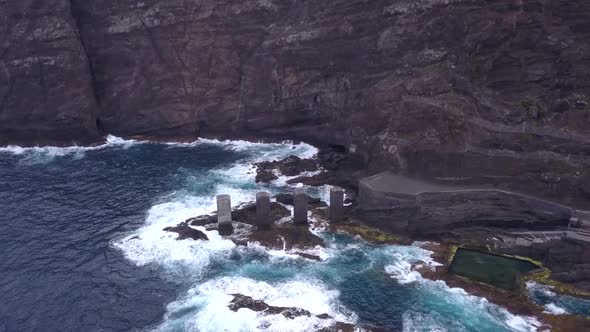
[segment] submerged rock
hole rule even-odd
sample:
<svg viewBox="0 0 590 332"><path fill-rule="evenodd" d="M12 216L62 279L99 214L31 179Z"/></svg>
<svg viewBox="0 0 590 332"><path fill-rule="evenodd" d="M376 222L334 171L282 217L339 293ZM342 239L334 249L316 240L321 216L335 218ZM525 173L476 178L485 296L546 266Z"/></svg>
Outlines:
<svg viewBox="0 0 590 332"><path fill-rule="evenodd" d="M202 232L198 230L194 229L189 226L188 222L185 221L176 226L164 228L164 231L170 232L174 232L178 234L177 240L191 239L196 240L208 240L208 237Z"/></svg>
<svg viewBox="0 0 590 332"><path fill-rule="evenodd" d="M305 253L303 252L295 252L295 254L301 257L308 259L317 261L321 261L321 258L319 256Z"/></svg>

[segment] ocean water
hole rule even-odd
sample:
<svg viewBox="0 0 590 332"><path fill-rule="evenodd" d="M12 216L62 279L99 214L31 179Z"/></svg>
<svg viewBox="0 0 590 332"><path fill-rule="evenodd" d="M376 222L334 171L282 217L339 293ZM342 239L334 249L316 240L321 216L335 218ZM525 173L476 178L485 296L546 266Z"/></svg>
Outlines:
<svg viewBox="0 0 590 332"><path fill-rule="evenodd" d="M530 297L538 304L543 306L545 308L545 312L557 315L568 314L590 317L590 300L565 295L561 295L554 292L550 286L538 284L530 281L526 286Z"/></svg>
<svg viewBox="0 0 590 332"><path fill-rule="evenodd" d="M175 240L176 234L164 232L164 227L178 224L188 218L215 210L214 195L222 193L231 194L233 205L253 199L256 191L262 188L275 193L287 190L284 176L267 187L254 182L253 162L282 158L292 154L311 158L318 150L306 144L265 144L203 140L188 144L141 143L110 137L105 145L92 148L0 148L0 331L313 331L331 325L334 320L361 325L377 326L389 331L534 331L541 325L535 318L514 315L482 298L470 295L461 289L448 287L444 282L423 279L412 265L435 266L430 252L417 243L411 246L374 246L352 237L316 229L315 233L324 238L327 247L309 250L323 259L319 262L307 260L289 252L267 249L255 244L240 248L213 232L206 232L211 241ZM227 306L236 292L262 300L271 305L304 308L314 314L329 314L333 320L305 316L289 319L281 315L267 315L246 309L231 312ZM308 188L313 195L326 199L327 188Z"/></svg>

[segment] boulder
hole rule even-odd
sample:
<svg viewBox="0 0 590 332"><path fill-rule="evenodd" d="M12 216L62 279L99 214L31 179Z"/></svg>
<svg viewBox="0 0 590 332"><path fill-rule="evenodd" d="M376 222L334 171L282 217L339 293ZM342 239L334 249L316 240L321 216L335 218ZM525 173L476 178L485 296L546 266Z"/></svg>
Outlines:
<svg viewBox="0 0 590 332"><path fill-rule="evenodd" d="M287 176L294 176L303 172L319 170L316 161L311 159L302 159L297 156L292 155L279 161L266 161L255 164L257 169L256 182L269 182L278 178L277 177L276 173Z"/></svg>
<svg viewBox="0 0 590 332"><path fill-rule="evenodd" d="M239 309L246 308L258 312L263 312L266 314L281 314L287 318L292 319L301 316L311 316L310 312L304 309L293 307L283 307L271 306L267 304L261 300L255 300L251 297L239 294L233 294L234 298L231 302L229 306L230 310L234 311L238 311Z"/></svg>
<svg viewBox="0 0 590 332"><path fill-rule="evenodd" d="M277 202L287 205L289 205L293 206L294 202L293 201L293 194L289 193L281 193L274 196ZM324 202L320 200L322 199L316 197L312 197L308 195L306 195L309 208L324 207L328 205Z"/></svg>
<svg viewBox="0 0 590 332"><path fill-rule="evenodd" d="M176 226L164 228L164 231L170 232L174 232L178 234L177 240L191 239L196 240L208 240L208 237L202 232L198 230L194 229L190 227L188 222L183 222Z"/></svg>

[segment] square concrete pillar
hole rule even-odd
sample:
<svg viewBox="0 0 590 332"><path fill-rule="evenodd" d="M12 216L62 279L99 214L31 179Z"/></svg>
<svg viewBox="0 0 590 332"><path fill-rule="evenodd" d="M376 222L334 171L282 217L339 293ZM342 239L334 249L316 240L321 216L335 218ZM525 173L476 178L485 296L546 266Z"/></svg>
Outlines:
<svg viewBox="0 0 590 332"><path fill-rule="evenodd" d="M293 198L294 210L294 224L307 224L308 222L307 216L308 208L308 203L307 196L305 192L304 188L296 188Z"/></svg>
<svg viewBox="0 0 590 332"><path fill-rule="evenodd" d="M264 228L268 228L272 226L272 221L270 215L270 194L267 192L258 192L256 195L256 226Z"/></svg>
<svg viewBox="0 0 590 332"><path fill-rule="evenodd" d="M330 187L330 202L329 213L331 222L337 223L342 221L344 218L344 190L339 187Z"/></svg>
<svg viewBox="0 0 590 332"><path fill-rule="evenodd" d="M231 211L231 199L230 195L225 194L223 195L219 195L216 197L217 201L217 208L218 230L220 235L230 235L233 233L233 229Z"/></svg>

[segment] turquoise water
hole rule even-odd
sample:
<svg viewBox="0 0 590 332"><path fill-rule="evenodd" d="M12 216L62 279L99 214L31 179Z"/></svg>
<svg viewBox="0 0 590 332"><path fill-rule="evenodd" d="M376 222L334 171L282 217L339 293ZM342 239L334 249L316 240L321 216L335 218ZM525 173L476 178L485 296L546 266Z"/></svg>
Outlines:
<svg viewBox="0 0 590 332"><path fill-rule="evenodd" d="M423 279L413 265L435 266L430 252L420 247L420 243L410 246L375 246L358 239L317 229L313 231L325 239L326 247L308 251L323 258L320 262L307 260L289 252L265 249L255 244L240 248L213 232L206 231L210 241L176 240L176 235L162 230L188 218L215 210L214 195L230 193L234 205L253 199L256 191L263 189L275 193L291 190L282 177L269 186L255 184L252 162L277 159L293 154L310 158L317 150L306 144L260 144L241 142L198 141L192 144L162 144L133 142L110 137L108 144L94 148L0 148L0 254L0 331L127 331L132 330L185 331L312 331L330 325L333 321L303 316L292 320L280 315L267 315L246 309L233 312L227 306L235 293L251 296L276 306L301 307L315 314L327 313L336 320L355 324L376 326L393 331L534 331L539 324L532 318L513 315L506 310L456 288L450 288L443 282ZM327 188L307 188L315 196L326 198Z"/></svg>
<svg viewBox="0 0 590 332"><path fill-rule="evenodd" d="M546 312L559 315L564 314L570 314L590 317L590 300L578 298L570 296L556 294L550 286L542 285L534 283L527 283L527 289L530 297L537 303L544 306Z"/></svg>

